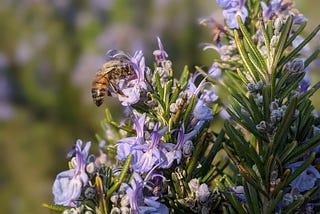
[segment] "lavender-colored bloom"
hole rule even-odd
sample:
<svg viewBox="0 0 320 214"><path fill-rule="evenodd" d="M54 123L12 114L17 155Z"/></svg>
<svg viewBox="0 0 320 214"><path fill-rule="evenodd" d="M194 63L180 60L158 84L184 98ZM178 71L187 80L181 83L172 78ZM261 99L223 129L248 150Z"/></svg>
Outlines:
<svg viewBox="0 0 320 214"><path fill-rule="evenodd" d="M218 5L223 9L223 14L225 18L227 24L231 29L235 28L239 28L237 20L237 16L239 15L244 23L245 21L245 20L248 15L248 11L245 6L246 0L230 0L232 1L224 0L217 0Z"/></svg>
<svg viewBox="0 0 320 214"><path fill-rule="evenodd" d="M132 163L132 168L138 172L146 172L150 171L152 167L156 164L161 164L164 160L165 162L165 157L163 153L161 151L159 146L162 135L166 132L167 128L167 127L164 128L160 130L159 129L160 124L158 123L157 123L154 128L153 132L151 134L151 139L143 144L137 145L137 144L132 146L131 148L132 152L134 155Z"/></svg>
<svg viewBox="0 0 320 214"><path fill-rule="evenodd" d="M183 152L183 148L186 141L190 140L197 132L198 131L194 130L186 134L184 125L182 125L178 131L177 142L176 144L172 144L168 143L164 144L161 144L162 150L166 157L166 162L162 164L163 169L164 168L170 168L174 160L177 160L177 164L179 164L181 160Z"/></svg>
<svg viewBox="0 0 320 214"><path fill-rule="evenodd" d="M304 78L300 81L299 86L299 90L300 94L302 94L306 92L310 86L311 85L311 81L309 75L306 74Z"/></svg>
<svg viewBox="0 0 320 214"><path fill-rule="evenodd" d="M211 65L211 66L208 71L208 76L212 77L216 79L220 79L221 77L222 72L220 66L219 68L219 63L215 62Z"/></svg>
<svg viewBox="0 0 320 214"><path fill-rule="evenodd" d="M227 24L231 29L238 28L239 28L237 18L237 16L240 16L243 23L244 23L246 18L248 15L248 10L244 7L240 7L236 9L232 9L224 10L223 13L224 16Z"/></svg>
<svg viewBox="0 0 320 214"><path fill-rule="evenodd" d="M121 79L118 84L118 86L122 94L117 93L118 98L123 106L129 106L136 103L140 100L140 94L142 90L146 90L147 86L145 80L145 69L146 71L145 60L142 51L137 51L134 55L133 57L127 55L122 52L118 52L114 53L114 51L109 51L107 55L110 59L115 58L121 57L121 55L123 55L127 58L128 58L133 68L134 73L133 78L127 79Z"/></svg>
<svg viewBox="0 0 320 214"><path fill-rule="evenodd" d="M291 182L290 186L297 189L301 192L303 192L312 189L314 186L316 181L319 180L320 180L320 174L318 170L313 166L311 165L312 166L308 166L306 170L301 173L296 179ZM294 171L295 170L304 162L302 161L300 161L289 165L288 168Z"/></svg>
<svg viewBox="0 0 320 214"><path fill-rule="evenodd" d="M200 185L197 193L197 196L200 202L206 202L209 198L211 194L211 193L208 188L207 184L204 183Z"/></svg>
<svg viewBox="0 0 320 214"><path fill-rule="evenodd" d="M208 104L213 103L218 100L219 97L217 95L213 90L215 89L213 87L209 88L212 90L206 90L208 89L203 90L202 95L201 93L200 100L201 100Z"/></svg>
<svg viewBox="0 0 320 214"><path fill-rule="evenodd" d="M150 182L149 179L153 176L150 176L153 170L151 170L147 175L144 181L139 174L135 173L134 173L132 181L130 183L130 187L129 185L125 185L126 193L127 194L129 198L130 206L134 213L145 214L149 213L147 214L165 213L163 214L169 213L168 208L163 204L157 201L158 197L146 196L144 196L144 192L143 191L145 187L149 189L147 184L151 183Z"/></svg>
<svg viewBox="0 0 320 214"><path fill-rule="evenodd" d="M281 4L282 0L272 0L271 2L270 0L269 6L264 2L263 1L260 3L262 8L263 13L263 17L265 20L269 20L274 14L278 14L280 12Z"/></svg>
<svg viewBox="0 0 320 214"><path fill-rule="evenodd" d="M123 95L119 95L118 98L119 100L123 106L129 106L136 103L140 100L140 96L141 88L138 81L131 81L132 86L129 87L122 90Z"/></svg>
<svg viewBox="0 0 320 214"><path fill-rule="evenodd" d="M234 187L230 187L228 188L231 193L236 194L237 197L240 202L244 202L244 203L246 202L246 198L244 193L244 189L243 186L238 186Z"/></svg>
<svg viewBox="0 0 320 214"><path fill-rule="evenodd" d="M162 63L163 62L167 60L165 59L169 56L168 55L164 49L164 48L161 41L159 37L157 37L158 45L159 49L154 51L153 54L155 57L156 62L159 67Z"/></svg>
<svg viewBox="0 0 320 214"><path fill-rule="evenodd" d="M139 207L141 211L140 213L151 214L168 214L169 212L168 208L163 204L155 200L159 199L156 197L146 197L144 200L146 206L141 206Z"/></svg>
<svg viewBox="0 0 320 214"><path fill-rule="evenodd" d="M213 118L213 114L211 109L205 104L203 100L199 99L196 104L194 108L193 115L194 118L199 121L208 120L212 120Z"/></svg>
<svg viewBox="0 0 320 214"><path fill-rule="evenodd" d="M217 4L223 9L225 10L237 7L239 4L239 0L216 0Z"/></svg>
<svg viewBox="0 0 320 214"><path fill-rule="evenodd" d="M202 89L206 86L212 84L209 82L205 82L205 79L203 79L197 87L195 84L195 82L197 78L200 74L201 73L196 73L193 77L189 79L188 84L185 90L181 95L182 97L182 94L187 93L188 95L188 99L189 99L194 95L196 95L197 96L201 90Z"/></svg>
<svg viewBox="0 0 320 214"><path fill-rule="evenodd" d="M293 24L302 24L302 23L307 21L307 19L294 8L293 1L291 2L280 0L271 0L268 6L265 2L261 1L261 5L263 13L263 17L266 21L271 19L275 17L285 18L290 15L293 15L294 19L293 20Z"/></svg>
<svg viewBox="0 0 320 214"><path fill-rule="evenodd" d="M84 148L82 150L82 140L77 140L75 148L75 158L73 164L73 168L62 172L58 174L53 185L52 191L54 195L55 204L67 206L74 206L81 193L82 187L86 185L88 181L88 176L85 171L86 161L91 144L90 142L87 142Z"/></svg>
<svg viewBox="0 0 320 214"><path fill-rule="evenodd" d="M133 115L136 117L133 119L134 127L135 127L137 136L135 137L130 137L119 140L117 144L117 154L116 158L119 160L120 160L124 161L132 151L131 149L133 145L140 145L144 143L144 126L146 118L146 114L144 113L140 118L136 115Z"/></svg>

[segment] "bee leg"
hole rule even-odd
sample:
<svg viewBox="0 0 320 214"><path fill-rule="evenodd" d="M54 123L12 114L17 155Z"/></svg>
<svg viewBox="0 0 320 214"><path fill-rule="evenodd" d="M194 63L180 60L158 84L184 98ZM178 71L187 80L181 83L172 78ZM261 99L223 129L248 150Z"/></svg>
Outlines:
<svg viewBox="0 0 320 214"><path fill-rule="evenodd" d="M114 92L122 96L128 97L125 95L124 95L122 91L112 83L110 83L110 87L112 90ZM108 91L108 96L112 95L111 94L109 90Z"/></svg>

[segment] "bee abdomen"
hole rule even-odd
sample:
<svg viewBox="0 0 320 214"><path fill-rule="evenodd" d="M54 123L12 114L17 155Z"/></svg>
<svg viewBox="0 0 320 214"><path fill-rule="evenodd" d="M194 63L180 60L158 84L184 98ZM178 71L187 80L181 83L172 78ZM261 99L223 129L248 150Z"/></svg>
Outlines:
<svg viewBox="0 0 320 214"><path fill-rule="evenodd" d="M97 106L100 106L103 102L106 92L106 89L102 88L92 88L92 96L93 100Z"/></svg>

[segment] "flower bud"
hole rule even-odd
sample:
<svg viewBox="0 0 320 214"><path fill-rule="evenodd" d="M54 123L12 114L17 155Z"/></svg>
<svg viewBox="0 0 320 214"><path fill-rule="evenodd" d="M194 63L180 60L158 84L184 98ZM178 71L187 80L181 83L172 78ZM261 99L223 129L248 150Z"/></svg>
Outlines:
<svg viewBox="0 0 320 214"><path fill-rule="evenodd" d="M270 42L270 46L273 48L275 48L277 46L279 38L280 37L275 35L273 36L272 37Z"/></svg>
<svg viewBox="0 0 320 214"><path fill-rule="evenodd" d="M200 185L199 182L199 180L195 178L194 178L190 180L188 184L189 187L191 192L193 193L197 193Z"/></svg>
<svg viewBox="0 0 320 214"><path fill-rule="evenodd" d="M90 174L94 173L96 168L94 162L92 162L86 165L86 171Z"/></svg>
<svg viewBox="0 0 320 214"><path fill-rule="evenodd" d="M121 214L122 213L120 209L117 207L113 207L110 212L110 214Z"/></svg>
<svg viewBox="0 0 320 214"><path fill-rule="evenodd" d="M121 210L121 214L130 214L131 213L129 208L127 207L121 207L120 210Z"/></svg>
<svg viewBox="0 0 320 214"><path fill-rule="evenodd" d="M299 73L303 72L304 68L304 60L300 58L297 58L293 60L289 68L289 70L293 73Z"/></svg>
<svg viewBox="0 0 320 214"><path fill-rule="evenodd" d="M257 126L256 124L256 128L260 131L263 132L267 130L267 125L265 121L261 121Z"/></svg>
<svg viewBox="0 0 320 214"><path fill-rule="evenodd" d="M283 197L283 205L284 207L288 206L293 203L294 200L292 194L288 193L286 193Z"/></svg>
<svg viewBox="0 0 320 214"><path fill-rule="evenodd" d="M183 155L187 157L191 156L194 149L194 147L192 141L189 140L185 142L183 146Z"/></svg>
<svg viewBox="0 0 320 214"><path fill-rule="evenodd" d="M120 203L121 207L128 207L130 203L128 195L124 195L121 199Z"/></svg>
<svg viewBox="0 0 320 214"><path fill-rule="evenodd" d="M274 22L274 34L277 35L279 34L283 25L283 20L282 19L278 17Z"/></svg>
<svg viewBox="0 0 320 214"><path fill-rule="evenodd" d="M92 187L89 187L85 189L84 194L85 198L88 199L93 199L94 198L96 194L96 190Z"/></svg>
<svg viewBox="0 0 320 214"><path fill-rule="evenodd" d="M208 188L207 184L204 183L200 185L198 191L198 197L199 201L203 203L207 201L211 193Z"/></svg>

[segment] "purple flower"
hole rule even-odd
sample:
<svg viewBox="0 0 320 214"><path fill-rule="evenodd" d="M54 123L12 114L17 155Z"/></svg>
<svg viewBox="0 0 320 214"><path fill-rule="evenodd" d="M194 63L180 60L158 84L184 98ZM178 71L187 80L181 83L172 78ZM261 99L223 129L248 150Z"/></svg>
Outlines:
<svg viewBox="0 0 320 214"><path fill-rule="evenodd" d="M244 189L243 186L237 186L235 187L230 187L228 188L231 193L235 194L240 202L246 202L246 198L244 193Z"/></svg>
<svg viewBox="0 0 320 214"><path fill-rule="evenodd" d="M158 197L148 196L144 196L144 190L145 188L150 189L149 186L151 182L148 180L151 178L151 174L153 170L151 170L147 175L144 181L141 176L139 174L135 173L134 172L133 178L130 183L130 187L129 185L125 185L126 193L129 198L130 206L134 213L145 214L151 214L162 213L166 214L169 213L168 208L163 204L157 201Z"/></svg>
<svg viewBox="0 0 320 214"><path fill-rule="evenodd" d="M197 78L200 74L201 73L196 73L193 77L189 79L188 84L184 92L182 93L187 93L188 95L188 99L189 99L194 95L196 95L197 96L201 90L202 89L206 86L212 84L209 82L205 82L205 79L203 79L197 87L195 84L195 82ZM182 94L181 95L182 97Z"/></svg>
<svg viewBox="0 0 320 214"><path fill-rule="evenodd" d="M301 173L296 179L292 181L290 185L291 187L299 190L299 192L303 192L309 190L313 188L316 182L316 181L320 179L320 174L318 170L313 166L311 165L312 166L308 166L306 170ZM289 169L294 171L295 170L304 162L302 161L300 161L289 165L288 167Z"/></svg>
<svg viewBox="0 0 320 214"><path fill-rule="evenodd" d="M264 2L262 0L261 5L263 13L263 17L265 21L275 18L273 17L278 17L285 18L290 15L293 15L294 19L293 20L293 24L302 24L302 23L307 21L307 19L294 8L293 0L292 2L280 0L271 0L268 5Z"/></svg>
<svg viewBox="0 0 320 214"><path fill-rule="evenodd" d="M245 6L246 0L217 0L218 5L223 9L223 14L225 18L227 24L231 29L235 28L239 28L237 20L237 17L239 14L243 22L245 22L245 20L248 15L248 11Z"/></svg>
<svg viewBox="0 0 320 214"><path fill-rule="evenodd" d="M132 77L125 78L120 80L117 86L122 93L123 94L117 93L116 94L119 100L123 106L129 106L136 103L140 100L140 95L142 90L146 90L147 86L145 80L145 69L146 71L145 60L142 51L137 51L134 55L133 57L127 55L122 52L113 51L109 51L107 54L108 58L112 59L114 58L118 58L122 56L123 56L128 59L133 69L134 75L132 75Z"/></svg>
<svg viewBox="0 0 320 214"><path fill-rule="evenodd" d="M162 165L163 168L167 168L171 167L171 166L175 159L176 161L177 159L177 164L179 164L181 160L183 152L183 148L186 142L192 138L197 132L198 131L194 130L186 134L184 125L182 125L178 131L177 142L176 144L172 144L168 143L164 144L161 144L162 150L166 157L166 163L165 161Z"/></svg>
<svg viewBox="0 0 320 214"><path fill-rule="evenodd" d="M239 3L239 0L216 0L217 4L223 9L225 10L233 8L238 7Z"/></svg>
<svg viewBox="0 0 320 214"><path fill-rule="evenodd" d="M193 115L194 118L199 121L208 120L212 120L213 118L213 114L211 109L207 106L203 100L199 99L196 104L194 108Z"/></svg>
<svg viewBox="0 0 320 214"><path fill-rule="evenodd" d="M238 8L234 9L232 9L224 10L223 13L224 16L227 24L231 29L238 28L239 28L237 18L237 16L240 16L243 23L244 23L246 18L248 15L248 10L243 6L239 6Z"/></svg>
<svg viewBox="0 0 320 214"><path fill-rule="evenodd" d="M164 49L164 48L161 41L159 37L157 37L158 44L159 50L155 50L153 53L153 54L155 57L156 62L159 67L162 63L163 62L167 60L165 59L169 56L168 55Z"/></svg>
<svg viewBox="0 0 320 214"><path fill-rule="evenodd" d="M307 74L305 74L304 78L300 81L299 86L300 91L299 89L300 94L302 94L306 92L310 86L311 85L311 81L309 75Z"/></svg>
<svg viewBox="0 0 320 214"><path fill-rule="evenodd" d="M265 20L269 20L274 14L278 14L280 13L281 5L282 0L272 0L271 2L270 0L269 6L264 2L262 0L261 5L263 12L263 17Z"/></svg>
<svg viewBox="0 0 320 214"><path fill-rule="evenodd" d="M165 157L163 153L161 151L159 146L162 135L166 132L167 128L167 127L164 128L160 130L159 129L160 124L158 123L157 123L154 128L153 132L151 134L150 140L147 141L143 144L138 145L138 144L132 146L131 149L133 154L134 154L132 162L132 168L137 171L140 172L146 172L150 171L152 167L156 164L160 164L165 161ZM163 143L160 144L164 144L164 141Z"/></svg>
<svg viewBox="0 0 320 214"><path fill-rule="evenodd" d="M134 117L133 121L136 131L137 136L135 137L130 137L119 140L117 144L117 154L116 158L119 160L120 160L124 161L132 151L131 149L133 145L140 145L144 143L144 126L146 118L146 114L144 113L140 118L136 115L134 115L135 119Z"/></svg>
<svg viewBox="0 0 320 214"><path fill-rule="evenodd" d="M208 76L213 77L215 79L220 79L221 77L222 72L220 66L219 68L219 63L215 62L214 62L211 66L209 70L208 71Z"/></svg>
<svg viewBox="0 0 320 214"><path fill-rule="evenodd" d="M74 206L81 193L82 187L86 185L88 181L88 176L85 171L86 161L91 144L90 142L87 142L84 148L82 150L82 141L77 139L76 145L74 150L75 152L75 158L73 163L73 168L62 172L58 174L54 182L52 190L54 197L55 204L67 206Z"/></svg>
<svg viewBox="0 0 320 214"><path fill-rule="evenodd" d="M197 193L197 196L200 202L207 202L207 201L209 198L211 194L211 192L210 192L208 187L207 184L204 183L200 185Z"/></svg>

